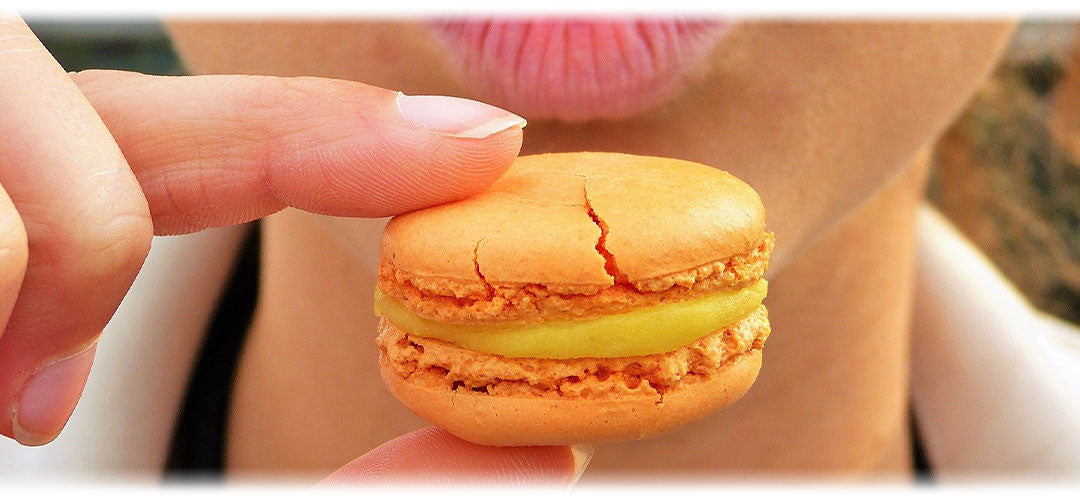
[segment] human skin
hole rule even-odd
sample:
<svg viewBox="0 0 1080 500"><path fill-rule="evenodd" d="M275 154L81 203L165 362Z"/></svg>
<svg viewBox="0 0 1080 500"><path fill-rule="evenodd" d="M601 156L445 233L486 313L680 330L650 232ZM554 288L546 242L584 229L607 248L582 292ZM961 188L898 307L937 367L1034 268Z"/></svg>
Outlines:
<svg viewBox="0 0 1080 500"><path fill-rule="evenodd" d="M862 473L906 468L906 379L914 217L929 159L921 152L946 125L991 66L1012 29L1009 23L752 23L735 25L707 57L692 83L663 106L622 121L568 123L530 119L521 154L581 150L617 151L683 158L726 169L752 185L762 196L777 243L770 274L769 308L773 329L758 382L743 400L697 424L655 439L599 447L586 478L633 474L729 474L749 472ZM228 465L236 473L324 473L422 422L394 401L371 371L377 359L369 297L375 283L374 256L381 225L378 221L344 221L287 210L265 220L262 288L256 318L242 357L229 427ZM192 72L326 76L359 81L405 92L469 96L446 52L423 28L410 24L350 23L172 22L169 30Z"/></svg>
<svg viewBox="0 0 1080 500"><path fill-rule="evenodd" d="M246 75L162 77L106 69L67 74L17 14L0 11L0 137L0 279L0 434L28 446L47 445L61 432L79 398L94 360L98 336L141 266L153 234L179 234L251 220L291 206L343 217L382 217L455 200L480 191L508 167L520 149L523 119L494 106L447 96L410 96L356 82L319 78L287 78ZM578 478L592 453L587 448L562 446L494 449L463 441L431 426L401 435L351 461L325 480L329 482L384 481L403 476L431 482L491 480L512 483L570 483Z"/></svg>
<svg viewBox="0 0 1080 500"><path fill-rule="evenodd" d="M0 137L0 278L0 434L29 446L47 445L60 433L75 407L91 369L99 337L141 267L153 235L180 234L249 221L289 206L345 217L384 217L458 199L483 190L511 164L520 149L523 118L481 102L447 96L412 96L355 82L321 78L289 78L249 75L166 77L100 69L67 74L17 14L0 11Z"/></svg>

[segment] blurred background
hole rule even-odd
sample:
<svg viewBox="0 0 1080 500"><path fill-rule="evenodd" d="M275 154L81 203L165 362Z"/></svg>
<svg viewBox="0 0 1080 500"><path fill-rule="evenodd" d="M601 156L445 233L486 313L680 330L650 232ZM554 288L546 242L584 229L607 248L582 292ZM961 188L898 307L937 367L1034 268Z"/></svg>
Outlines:
<svg viewBox="0 0 1080 500"><path fill-rule="evenodd" d="M978 245L1036 307L1071 322L1080 324L1080 135L1080 48L1076 23L1034 21L1021 24L991 78L984 82L963 113L937 143L933 175L928 190L929 199Z"/></svg>
<svg viewBox="0 0 1080 500"><path fill-rule="evenodd" d="M1080 44L1078 22L1030 20L1020 24L1007 51L994 72L937 144L928 198L966 234L1039 309L1080 325ZM154 20L111 22L66 22L26 19L43 43L69 72L92 68L122 69L160 75L185 75L162 26Z"/></svg>

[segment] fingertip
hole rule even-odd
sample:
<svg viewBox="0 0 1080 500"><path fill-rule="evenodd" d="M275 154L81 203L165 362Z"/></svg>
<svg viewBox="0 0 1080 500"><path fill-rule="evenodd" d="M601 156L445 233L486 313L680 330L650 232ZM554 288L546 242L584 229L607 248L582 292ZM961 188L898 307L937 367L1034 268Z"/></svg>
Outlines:
<svg viewBox="0 0 1080 500"><path fill-rule="evenodd" d="M491 135L482 140L451 137L442 138L442 153L428 162L429 175L420 186L421 190L413 192L417 195L408 200L411 205L415 205L410 210L456 201L484 191L506 172L517 157L522 145L522 129L515 126Z"/></svg>
<svg viewBox="0 0 1080 500"><path fill-rule="evenodd" d="M385 217L459 200L483 191L498 179L511 165L521 150L525 120L519 116L491 105L458 97L425 95L411 96L398 92L388 108L375 113L369 109L367 114L383 118L354 128L370 130L360 140L339 142L336 147L326 150L322 158L333 160L327 163L307 163L313 172L321 172L326 180L334 179L336 194L322 197L313 206L301 206L303 196L284 196L286 203L301 208L332 215L371 217ZM271 169L271 182L279 180L275 173L285 170L279 167ZM348 160L356 158L367 159L362 166ZM357 107L361 115L364 105L375 106L368 102ZM334 158L346 160L334 163Z"/></svg>
<svg viewBox="0 0 1080 500"><path fill-rule="evenodd" d="M525 119L501 108L477 101L457 97L437 95L420 95L412 96L399 92L395 95L397 109L402 118L418 128L456 138L469 139L484 139L507 130L521 130L527 123Z"/></svg>
<svg viewBox="0 0 1080 500"><path fill-rule="evenodd" d="M368 144L358 143L355 150L337 151L326 154L326 158L345 158L366 157L372 159L359 170L353 162L307 162L313 177L321 177L321 184L333 184L333 190L323 191L319 197L311 197L311 179L299 180L290 174L280 175L290 169L273 166L268 177L277 194L276 198L291 206L322 214L351 217L387 217L460 200L484 191L506 172L517 156L522 144L521 128L513 127L480 140L455 137L412 130L403 133L383 132L387 135L379 150L368 149Z"/></svg>
<svg viewBox="0 0 1080 500"><path fill-rule="evenodd" d="M57 437L67 423L82 393L91 369L96 350L96 343L72 356L45 364L30 376L17 396L17 403L11 420L12 437L21 444L29 446L39 446L50 443Z"/></svg>
<svg viewBox="0 0 1080 500"><path fill-rule="evenodd" d="M366 216L384 217L460 200L484 191L508 170L522 148L524 119L487 105L482 105L498 111L489 113L490 119L476 125L456 124L450 118L443 118L443 123L433 124L431 128L416 128L406 134L412 138L403 141L410 146L396 149L386 163L391 169L383 172L388 183L382 183L371 193L382 199L378 201L371 200L370 206L377 212ZM419 96L441 98L434 101L444 103L466 100L439 96Z"/></svg>
<svg viewBox="0 0 1080 500"><path fill-rule="evenodd" d="M581 478L588 466L595 452L595 446L591 444L578 444L570 446L570 450L574 461L574 472L571 480L571 484L575 483Z"/></svg>
<svg viewBox="0 0 1080 500"><path fill-rule="evenodd" d="M571 485L580 477L592 456L592 449L587 446L492 447L475 444L457 438L438 428L429 427L396 438L349 463L321 482L320 485L337 485L382 483L443 484L478 483L549 485Z"/></svg>

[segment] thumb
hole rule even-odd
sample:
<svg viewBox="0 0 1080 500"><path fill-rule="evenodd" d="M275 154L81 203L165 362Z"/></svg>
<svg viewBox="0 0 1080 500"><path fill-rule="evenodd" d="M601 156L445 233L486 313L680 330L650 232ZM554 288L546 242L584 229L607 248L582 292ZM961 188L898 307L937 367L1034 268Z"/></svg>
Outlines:
<svg viewBox="0 0 1080 500"><path fill-rule="evenodd" d="M502 174L520 151L524 119L499 108L470 100L444 96L411 96L355 82L309 77L290 78L238 75L226 76L159 77L119 71L91 70L70 75L106 124L139 181L148 202L156 234L175 234L249 221L289 206L327 215L358 217L383 217L463 198L482 190Z"/></svg>
<svg viewBox="0 0 1080 500"><path fill-rule="evenodd" d="M386 482L461 483L478 483L571 485L580 477L592 456L591 449L584 447L555 446L533 447L492 447L475 444L457 438L438 428L429 427L396 438L347 464L322 481L319 485L342 485Z"/></svg>

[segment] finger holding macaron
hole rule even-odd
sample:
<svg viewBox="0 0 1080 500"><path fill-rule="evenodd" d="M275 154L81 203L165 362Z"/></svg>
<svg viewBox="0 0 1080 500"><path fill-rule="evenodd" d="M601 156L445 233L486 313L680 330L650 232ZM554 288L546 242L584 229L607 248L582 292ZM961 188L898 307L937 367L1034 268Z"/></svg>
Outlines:
<svg viewBox="0 0 1080 500"><path fill-rule="evenodd" d="M382 242L375 312L381 316L378 339L382 376L393 393L411 410L462 439L486 445L555 445L645 438L700 418L739 399L757 379L763 345L770 331L764 300L767 284L763 279L773 247L773 235L765 230L764 206L752 188L726 172L688 161L610 153L561 153L520 157L490 189L466 200L399 215L388 223Z"/></svg>

